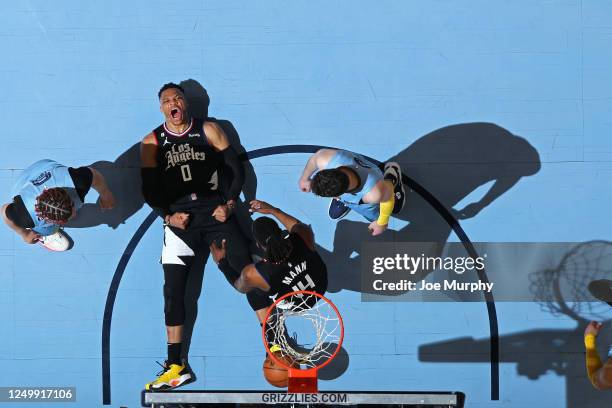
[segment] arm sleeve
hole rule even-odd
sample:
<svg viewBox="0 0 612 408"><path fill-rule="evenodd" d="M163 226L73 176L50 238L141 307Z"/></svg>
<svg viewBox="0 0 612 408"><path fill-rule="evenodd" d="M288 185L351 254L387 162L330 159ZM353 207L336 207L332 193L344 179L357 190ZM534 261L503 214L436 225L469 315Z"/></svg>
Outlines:
<svg viewBox="0 0 612 408"><path fill-rule="evenodd" d="M224 158L226 164L232 171L233 175L231 183L227 192L227 198L228 200L232 199L236 200L240 194L244 181L245 177L244 173L244 169L234 149L230 146L221 152Z"/></svg>
<svg viewBox="0 0 612 408"><path fill-rule="evenodd" d="M233 286L236 281L240 276L240 272L239 272L232 268L232 267L224 256L223 260L222 258L218 264L218 266L219 270L223 273L228 282Z"/></svg>
<svg viewBox="0 0 612 408"><path fill-rule="evenodd" d="M80 199L84 202L85 197L90 189L92 185L93 178L93 174L91 170L87 167L81 167L75 168L69 167L68 171L75 187L77 193Z"/></svg>
<svg viewBox="0 0 612 408"><path fill-rule="evenodd" d="M159 172L157 168L141 167L142 187L142 191L145 201L148 205L162 217L171 213L169 206L165 199L165 195L161 186L159 178Z"/></svg>

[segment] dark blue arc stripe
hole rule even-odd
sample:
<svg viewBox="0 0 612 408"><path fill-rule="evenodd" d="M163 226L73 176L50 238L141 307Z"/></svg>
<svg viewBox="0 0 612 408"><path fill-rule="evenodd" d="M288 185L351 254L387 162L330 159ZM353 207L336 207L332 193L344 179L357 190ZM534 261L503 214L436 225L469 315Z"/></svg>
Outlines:
<svg viewBox="0 0 612 408"><path fill-rule="evenodd" d="M148 229L157 218L157 214L152 211L141 224L130 240L115 270L108 292L105 306L103 322L102 339L102 376L103 398L103 404L108 406L111 402L110 381L110 334L113 309L117 293L123 274L132 255L137 245Z"/></svg>
<svg viewBox="0 0 612 408"><path fill-rule="evenodd" d="M110 336L113 308L121 279L133 252L142 237L157 217L155 213L151 212L136 231L127 246L117 266L108 291L104 314L102 333L102 379L103 405L111 405L110 352ZM491 400L499 400L499 334L497 314L493 296L491 292L484 292L489 320L490 334L490 376ZM431 205L446 221L460 240L471 257L477 258L478 254L468 236L448 209L420 184L403 174L402 181ZM244 161L273 155L295 153L313 153L327 146L307 145L284 145L258 149L241 154L240 158ZM478 270L479 279L486 283L490 282L484 270ZM370 160L380 165L378 160L365 156Z"/></svg>

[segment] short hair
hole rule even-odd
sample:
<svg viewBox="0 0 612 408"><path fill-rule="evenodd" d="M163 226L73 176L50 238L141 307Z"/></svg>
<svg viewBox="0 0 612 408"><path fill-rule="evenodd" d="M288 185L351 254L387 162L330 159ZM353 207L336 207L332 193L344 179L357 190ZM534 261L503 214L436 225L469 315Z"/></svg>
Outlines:
<svg viewBox="0 0 612 408"><path fill-rule="evenodd" d="M158 92L158 99L161 98L161 95L165 90L170 89L176 89L180 90L183 94L185 93L184 89L179 85L175 83L170 82L163 85Z"/></svg>
<svg viewBox="0 0 612 408"><path fill-rule="evenodd" d="M45 190L36 198L35 207L35 212L38 218L52 224L63 225L71 218L74 205L70 196L66 190L62 188L50 188Z"/></svg>
<svg viewBox="0 0 612 408"><path fill-rule="evenodd" d="M339 169L326 169L318 172L311 181L311 189L314 194L324 197L335 197L339 196L347 191L349 186L349 176Z"/></svg>

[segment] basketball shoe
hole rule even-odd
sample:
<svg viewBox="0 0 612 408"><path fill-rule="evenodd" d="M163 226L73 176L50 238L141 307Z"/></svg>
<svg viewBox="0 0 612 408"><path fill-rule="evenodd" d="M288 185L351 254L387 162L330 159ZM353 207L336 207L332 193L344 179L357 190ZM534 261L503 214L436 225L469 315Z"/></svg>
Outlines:
<svg viewBox="0 0 612 408"><path fill-rule="evenodd" d="M165 362L162 366L163 370L157 373L157 379L145 385L145 390L166 390L176 388L190 383L194 381L189 368L185 363L181 364L168 364Z"/></svg>

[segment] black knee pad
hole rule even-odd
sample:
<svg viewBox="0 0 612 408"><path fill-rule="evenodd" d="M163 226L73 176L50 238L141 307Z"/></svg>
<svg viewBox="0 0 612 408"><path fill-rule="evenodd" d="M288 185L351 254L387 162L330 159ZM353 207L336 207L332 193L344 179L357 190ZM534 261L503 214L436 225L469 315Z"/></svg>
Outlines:
<svg viewBox="0 0 612 408"><path fill-rule="evenodd" d="M164 304L165 324L168 326L176 326L183 325L185 320L184 293L184 289L179 289L176 287L171 285L165 284L163 289L164 293Z"/></svg>
<svg viewBox="0 0 612 408"><path fill-rule="evenodd" d="M266 293L259 289L254 289L247 293L247 299L251 308L255 311L265 308L268 308L273 303L269 296Z"/></svg>

